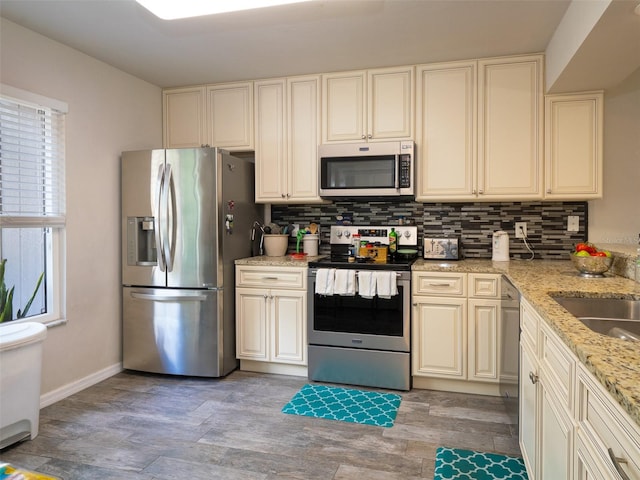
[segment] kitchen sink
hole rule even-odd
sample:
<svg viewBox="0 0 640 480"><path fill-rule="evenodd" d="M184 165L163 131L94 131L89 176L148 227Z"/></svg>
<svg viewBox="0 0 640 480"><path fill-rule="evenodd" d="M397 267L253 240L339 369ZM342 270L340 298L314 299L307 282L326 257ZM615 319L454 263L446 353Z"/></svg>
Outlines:
<svg viewBox="0 0 640 480"><path fill-rule="evenodd" d="M640 300L596 297L575 297L553 296L554 300L579 319L585 326L598 333L627 340L635 340L640 341Z"/></svg>

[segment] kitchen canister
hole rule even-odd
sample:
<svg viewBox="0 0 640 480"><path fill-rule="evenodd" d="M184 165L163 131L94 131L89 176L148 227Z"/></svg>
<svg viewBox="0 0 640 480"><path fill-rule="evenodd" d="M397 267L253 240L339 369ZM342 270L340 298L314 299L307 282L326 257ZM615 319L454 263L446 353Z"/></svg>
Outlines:
<svg viewBox="0 0 640 480"><path fill-rule="evenodd" d="M319 234L305 234L303 238L303 252L309 256L317 256L318 254L319 238Z"/></svg>
<svg viewBox="0 0 640 480"><path fill-rule="evenodd" d="M509 261L509 236L507 232L503 231L496 231L493 233L492 242L493 249L492 254L492 261Z"/></svg>
<svg viewBox="0 0 640 480"><path fill-rule="evenodd" d="M285 256L287 251L288 245L288 234L264 234L264 244L266 256L274 256L278 257Z"/></svg>

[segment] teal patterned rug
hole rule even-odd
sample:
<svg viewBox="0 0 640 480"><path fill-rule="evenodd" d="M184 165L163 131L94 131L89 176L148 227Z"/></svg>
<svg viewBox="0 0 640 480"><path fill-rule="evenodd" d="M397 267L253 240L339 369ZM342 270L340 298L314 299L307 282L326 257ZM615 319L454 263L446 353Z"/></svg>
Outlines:
<svg viewBox="0 0 640 480"><path fill-rule="evenodd" d="M298 391L290 401L282 409L283 413L372 425L383 427L392 427L394 423L401 400L400 395L313 384L307 384Z"/></svg>
<svg viewBox="0 0 640 480"><path fill-rule="evenodd" d="M439 447L436 452L435 463L435 473L434 480L528 480L524 463L521 458L497 454L479 452L467 450Z"/></svg>

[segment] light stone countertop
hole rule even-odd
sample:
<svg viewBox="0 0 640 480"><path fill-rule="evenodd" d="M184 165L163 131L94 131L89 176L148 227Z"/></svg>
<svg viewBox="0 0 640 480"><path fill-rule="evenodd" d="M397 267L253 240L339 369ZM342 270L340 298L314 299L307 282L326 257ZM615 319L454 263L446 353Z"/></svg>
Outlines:
<svg viewBox="0 0 640 480"><path fill-rule="evenodd" d="M447 263L430 260L418 260L413 267L413 271L484 273L500 273L507 276L540 315L593 374L636 423L640 426L640 343L613 338L593 332L557 303L550 295L560 293L570 296L631 298L640 299L640 284L624 277L607 273L604 278L581 278L570 261L554 260L512 260L508 262L494 262L490 260L470 259Z"/></svg>
<svg viewBox="0 0 640 480"><path fill-rule="evenodd" d="M293 267L307 267L308 263L325 257L323 256L309 256L305 255L302 259L297 259L289 255L278 257L264 255L266 256L259 256L251 257L235 260L235 265L264 266Z"/></svg>
<svg viewBox="0 0 640 480"><path fill-rule="evenodd" d="M640 427L640 342L626 341L594 333L551 298L551 294L561 293L570 296L596 296L640 299L640 284L622 276L606 273L604 278L582 278L569 260L512 260L508 262L495 262L483 259L471 259L455 261L444 261L417 259L411 271L453 272L464 273L490 273L506 275L537 312L593 374ZM297 260L290 257L271 257L263 256L236 260L236 265L306 267L309 262L323 257L313 257Z"/></svg>

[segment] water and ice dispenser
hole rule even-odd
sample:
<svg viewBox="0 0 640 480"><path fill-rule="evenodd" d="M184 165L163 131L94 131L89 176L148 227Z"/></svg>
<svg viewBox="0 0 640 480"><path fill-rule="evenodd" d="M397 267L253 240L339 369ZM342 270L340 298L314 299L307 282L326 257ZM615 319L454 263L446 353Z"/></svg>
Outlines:
<svg viewBox="0 0 640 480"><path fill-rule="evenodd" d="M155 221L154 217L127 217L127 264L133 266L152 266L157 265L157 255Z"/></svg>

